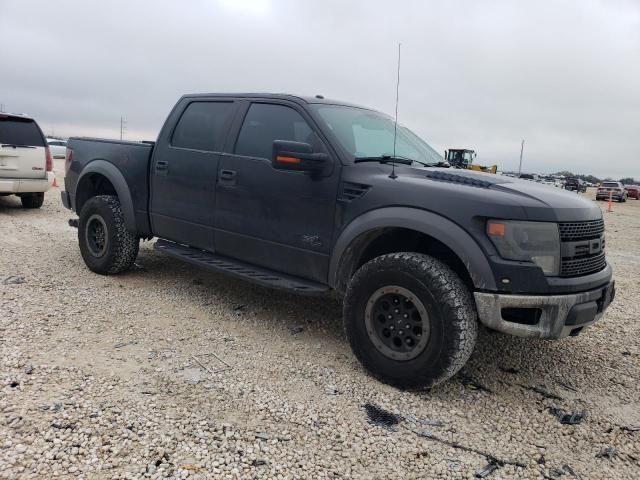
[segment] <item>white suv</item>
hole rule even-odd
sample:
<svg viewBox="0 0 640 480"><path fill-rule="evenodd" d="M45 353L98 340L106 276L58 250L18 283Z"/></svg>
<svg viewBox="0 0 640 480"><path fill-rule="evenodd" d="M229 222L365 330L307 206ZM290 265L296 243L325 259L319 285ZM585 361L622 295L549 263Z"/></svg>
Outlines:
<svg viewBox="0 0 640 480"><path fill-rule="evenodd" d="M15 194L20 197L24 208L39 208L43 205L44 194L50 187L54 181L53 160L44 136L34 119L24 115L0 113L0 196Z"/></svg>

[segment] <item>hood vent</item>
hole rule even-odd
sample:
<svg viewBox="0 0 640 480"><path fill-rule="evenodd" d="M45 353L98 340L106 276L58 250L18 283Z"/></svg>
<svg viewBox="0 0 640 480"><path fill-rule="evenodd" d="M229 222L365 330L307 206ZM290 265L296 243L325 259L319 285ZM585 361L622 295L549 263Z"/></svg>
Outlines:
<svg viewBox="0 0 640 480"><path fill-rule="evenodd" d="M369 190L370 186L368 185L351 182L342 182L340 189L340 193L338 199L340 201L348 203L361 197Z"/></svg>
<svg viewBox="0 0 640 480"><path fill-rule="evenodd" d="M484 188L488 188L493 184L491 182L468 176L459 175L451 173L436 171L426 173L426 177L437 181L441 181L451 183L455 183Z"/></svg>

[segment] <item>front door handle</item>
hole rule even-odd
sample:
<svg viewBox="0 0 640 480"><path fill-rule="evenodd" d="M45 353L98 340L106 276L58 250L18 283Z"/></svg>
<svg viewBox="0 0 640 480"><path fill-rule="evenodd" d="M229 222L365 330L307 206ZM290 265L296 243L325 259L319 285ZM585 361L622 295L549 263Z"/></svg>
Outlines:
<svg viewBox="0 0 640 480"><path fill-rule="evenodd" d="M237 173L236 171L224 169L220 171L220 183L222 183L226 185L235 185L236 183L237 177Z"/></svg>

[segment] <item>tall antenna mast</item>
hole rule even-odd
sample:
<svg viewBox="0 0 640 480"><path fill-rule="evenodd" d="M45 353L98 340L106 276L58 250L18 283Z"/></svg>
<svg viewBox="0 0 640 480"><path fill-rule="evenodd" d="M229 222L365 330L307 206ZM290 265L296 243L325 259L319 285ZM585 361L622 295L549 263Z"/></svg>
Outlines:
<svg viewBox="0 0 640 480"><path fill-rule="evenodd" d="M524 144L524 140L523 138L521 145L520 159L519 166L518 176L520 176L522 172L522 164L523 154Z"/></svg>
<svg viewBox="0 0 640 480"><path fill-rule="evenodd" d="M398 52L397 73L396 96L395 111L394 134L393 151L392 166L392 170L391 174L388 178L394 179L398 177L395 173L396 143L397 135L398 105L399 101L399 93L400 71L401 49L401 42L398 45Z"/></svg>

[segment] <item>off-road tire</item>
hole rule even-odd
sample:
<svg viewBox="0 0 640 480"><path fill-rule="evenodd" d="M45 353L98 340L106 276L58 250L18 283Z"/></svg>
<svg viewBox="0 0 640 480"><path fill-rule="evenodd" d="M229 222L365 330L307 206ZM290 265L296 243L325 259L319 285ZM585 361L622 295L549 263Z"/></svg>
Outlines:
<svg viewBox="0 0 640 480"><path fill-rule="evenodd" d="M33 193L25 194L21 195L21 199L22 207L28 209L34 209L41 208L43 204L44 200L44 193Z"/></svg>
<svg viewBox="0 0 640 480"><path fill-rule="evenodd" d="M108 195L100 195L91 198L84 204L79 215L78 234L79 247L84 261L88 268L96 273L104 275L116 274L131 269L137 257L139 248L139 238L125 228L125 224L120 202L116 196ZM91 219L103 220L105 228L106 245L104 253L98 257L92 253L87 236L87 222Z"/></svg>
<svg viewBox="0 0 640 480"><path fill-rule="evenodd" d="M463 367L469 358L475 345L478 329L477 313L472 295L467 286L453 270L441 261L424 254L405 252L384 255L373 259L359 269L349 283L344 301L343 316L346 335L357 358L372 375L383 382L404 389L428 389L450 378ZM384 355L371 339L366 327L365 314L368 303L376 291L387 286L398 286L411 292L427 309L430 332L427 345L415 358L399 361Z"/></svg>

